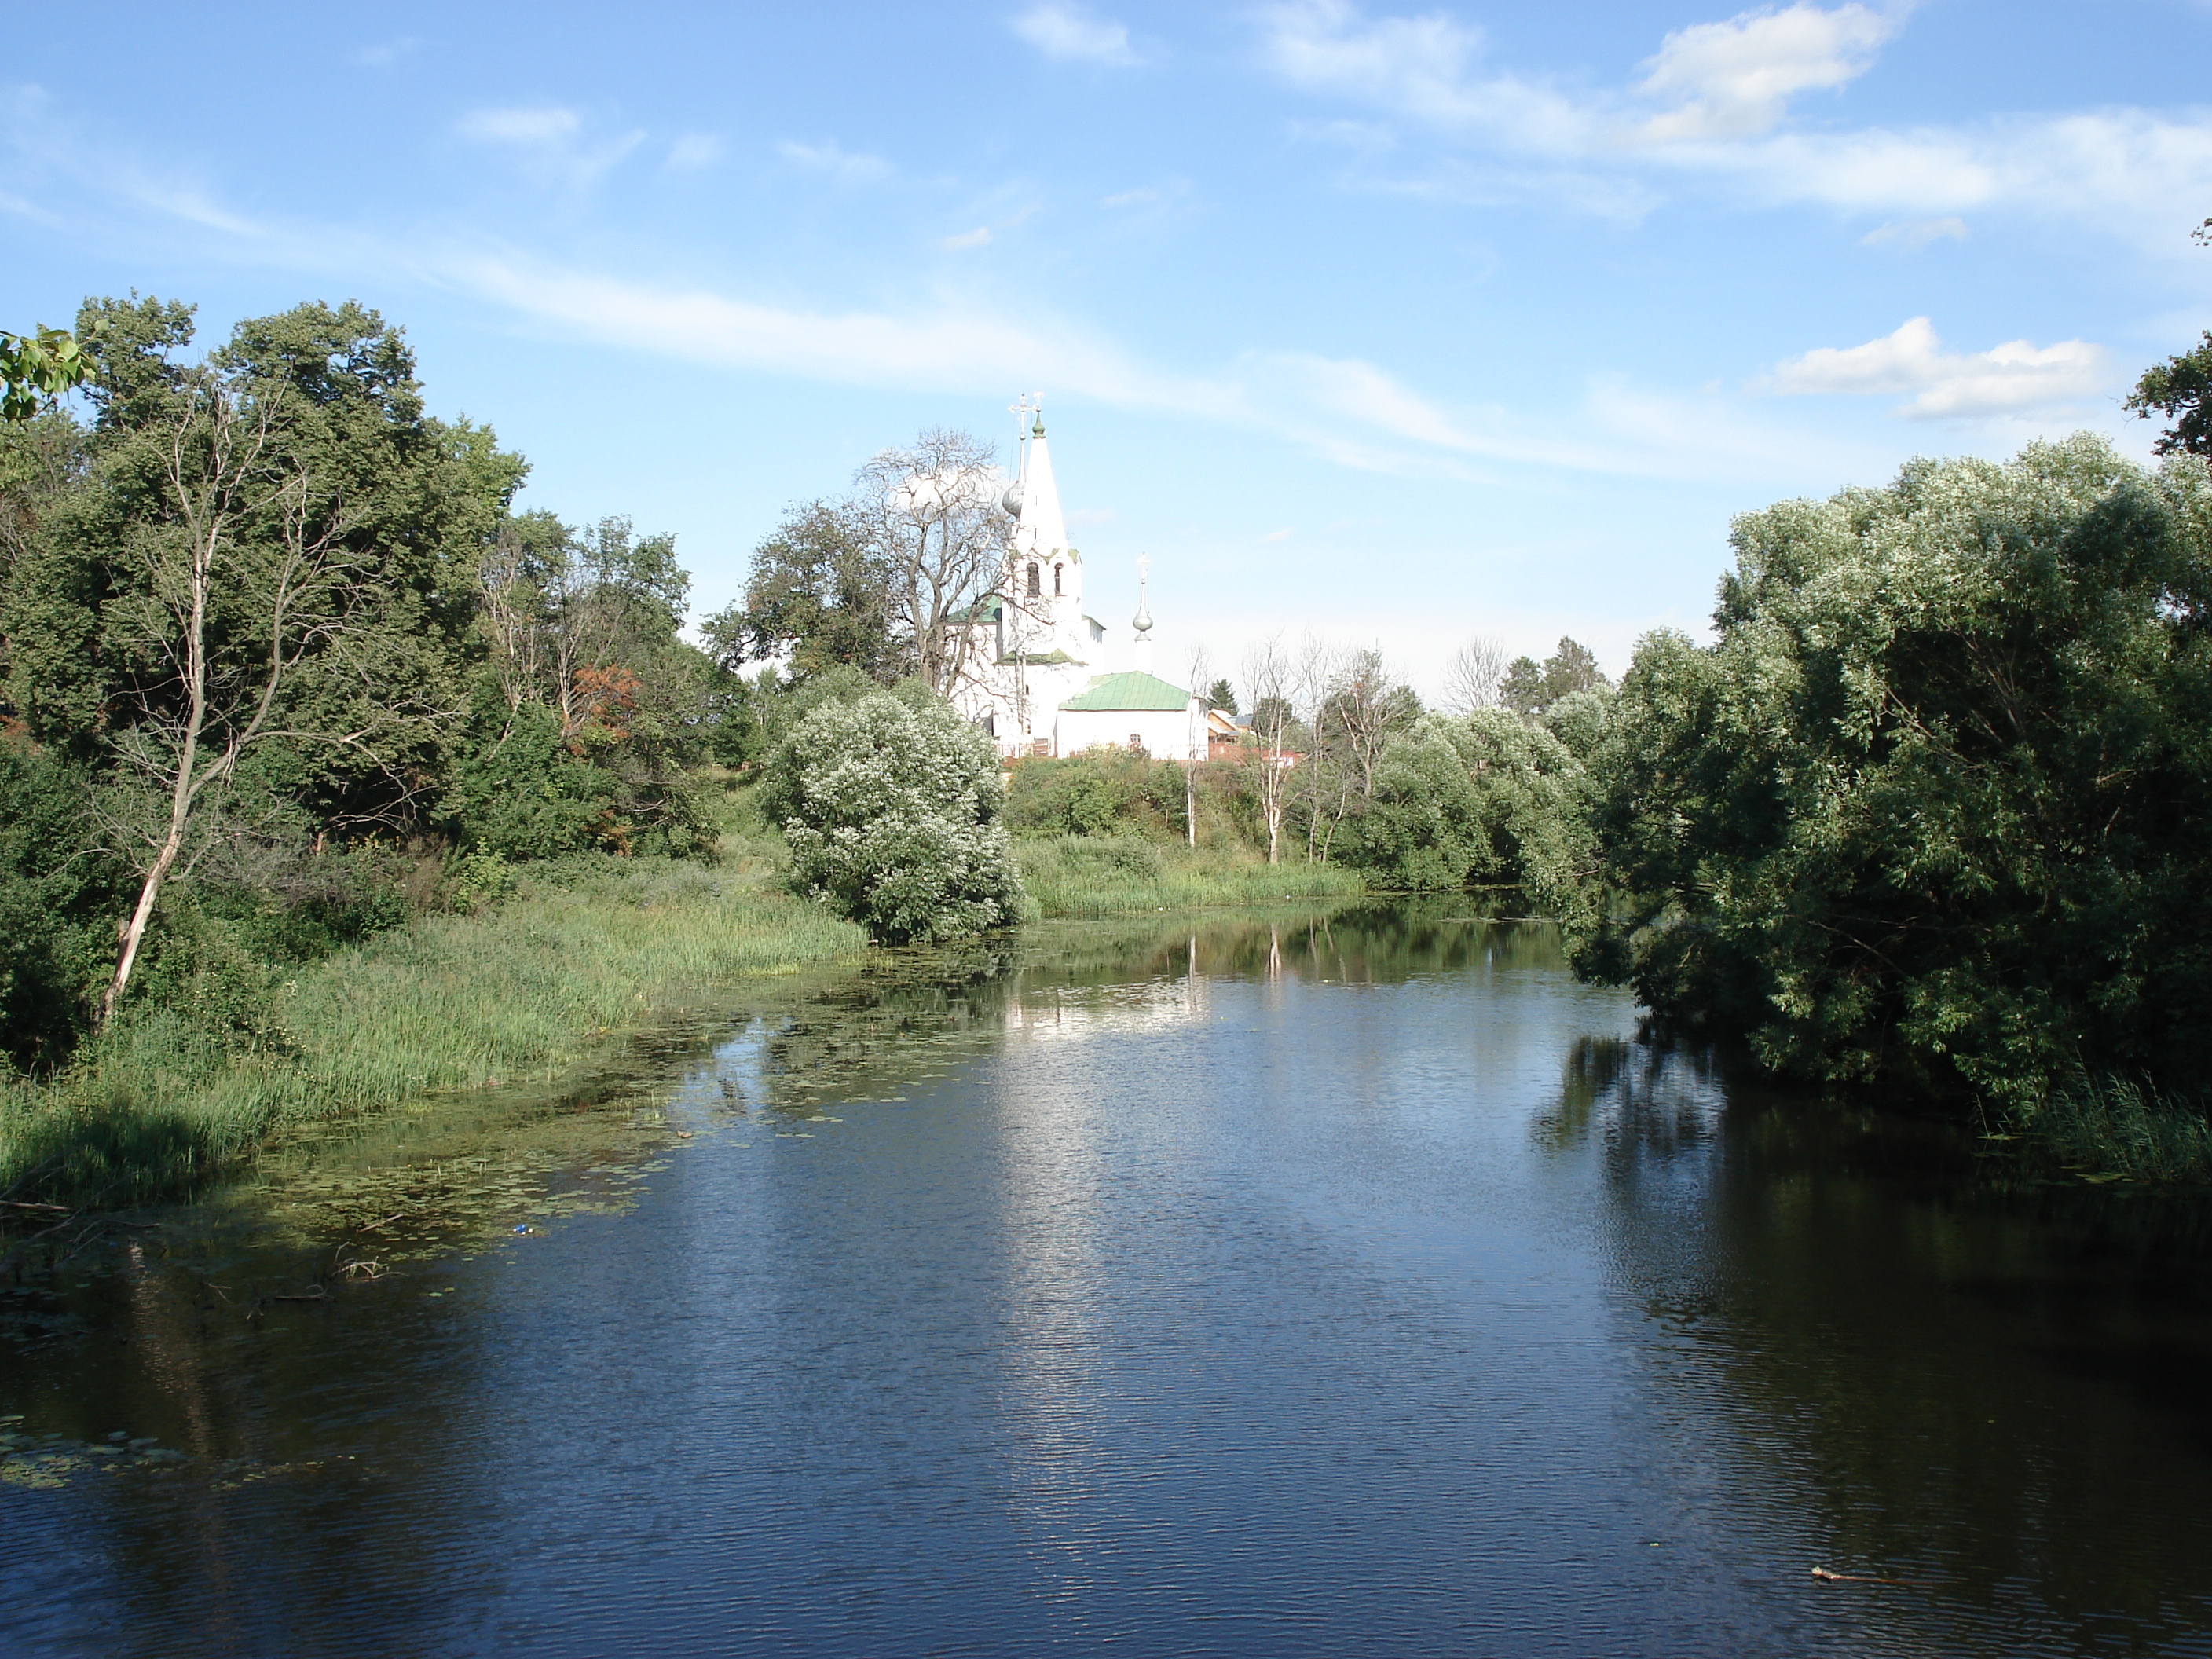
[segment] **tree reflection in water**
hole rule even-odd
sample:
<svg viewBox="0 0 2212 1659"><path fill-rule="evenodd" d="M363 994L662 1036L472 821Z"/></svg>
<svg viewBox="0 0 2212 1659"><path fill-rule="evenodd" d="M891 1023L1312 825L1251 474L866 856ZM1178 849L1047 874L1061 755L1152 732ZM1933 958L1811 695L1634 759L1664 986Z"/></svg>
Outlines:
<svg viewBox="0 0 2212 1659"><path fill-rule="evenodd" d="M1532 1124L1532 1139L1551 1158L1593 1160L1607 1200L1607 1273L1628 1313L1647 1327L1651 1382L1686 1449L1717 1462L1749 1504L1796 1492L1808 1505L1808 1550L1832 1568L1912 1581L1926 1590L1836 1586L1825 1594L1863 1594L1881 1623L1936 1620L1945 1641L1971 1650L2009 1650L2036 1630L2057 1650L2149 1651L2203 1636L2212 1606L2176 1587L2201 1583L2212 1522L2199 1498L2212 1485L2212 1271L2204 1196L2033 1183L1990 1169L1959 1124L1862 1100L1821 1100L1774 1089L1706 1054L1623 1040L1583 1039L1566 1054L1556 1100Z"/></svg>

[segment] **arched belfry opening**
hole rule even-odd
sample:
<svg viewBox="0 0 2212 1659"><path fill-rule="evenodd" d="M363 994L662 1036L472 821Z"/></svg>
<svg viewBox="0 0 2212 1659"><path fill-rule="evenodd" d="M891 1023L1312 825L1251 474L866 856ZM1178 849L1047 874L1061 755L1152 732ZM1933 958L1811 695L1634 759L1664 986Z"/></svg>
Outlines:
<svg viewBox="0 0 2212 1659"><path fill-rule="evenodd" d="M1026 567L1026 595L1031 598L1040 597L1042 592L1040 570L1038 566L1032 562Z"/></svg>

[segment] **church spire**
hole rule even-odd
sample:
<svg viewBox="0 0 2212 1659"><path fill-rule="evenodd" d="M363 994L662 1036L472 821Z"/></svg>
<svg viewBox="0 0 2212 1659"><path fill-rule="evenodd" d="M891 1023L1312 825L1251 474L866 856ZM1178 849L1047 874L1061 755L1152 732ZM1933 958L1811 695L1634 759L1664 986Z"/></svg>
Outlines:
<svg viewBox="0 0 2212 1659"><path fill-rule="evenodd" d="M1040 396L1035 405L1035 416L1022 469L1018 534L1023 553L1049 559L1067 549L1067 535L1043 426Z"/></svg>
<svg viewBox="0 0 2212 1659"><path fill-rule="evenodd" d="M1137 612L1132 623L1134 665L1138 670L1149 672L1151 667L1151 630L1153 625L1148 605L1148 574L1150 561L1148 555L1139 554L1138 560L1139 580L1139 597Z"/></svg>

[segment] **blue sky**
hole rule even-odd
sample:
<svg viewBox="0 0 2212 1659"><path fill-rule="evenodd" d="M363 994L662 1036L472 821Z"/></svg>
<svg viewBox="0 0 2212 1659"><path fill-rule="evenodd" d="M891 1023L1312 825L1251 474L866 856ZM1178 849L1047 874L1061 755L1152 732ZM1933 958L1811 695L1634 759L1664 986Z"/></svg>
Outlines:
<svg viewBox="0 0 2212 1659"><path fill-rule="evenodd" d="M48 6L16 13L0 85L0 328L67 320L82 295L138 290L198 302L207 343L238 319L312 298L359 298L407 328L435 410L487 420L535 466L526 504L676 532L703 609L736 596L748 550L790 502L840 490L869 453L935 423L1010 441L1015 395L1041 390L1093 610L1118 623L1133 609L1136 555L1149 552L1164 664L1198 641L1224 665L1274 629L1379 644L1419 684L1469 634L1538 653L1571 631L1616 670L1648 627L1704 627L1733 513L1889 477L1911 454L2008 454L2034 436L2091 427L2143 453L2151 432L2118 409L2136 374L2212 326L2212 253L2188 235L2212 210L2212 6L2197 0L1970 0L1732 9L1681 3L1145 5L1018 1L993 5Z"/></svg>

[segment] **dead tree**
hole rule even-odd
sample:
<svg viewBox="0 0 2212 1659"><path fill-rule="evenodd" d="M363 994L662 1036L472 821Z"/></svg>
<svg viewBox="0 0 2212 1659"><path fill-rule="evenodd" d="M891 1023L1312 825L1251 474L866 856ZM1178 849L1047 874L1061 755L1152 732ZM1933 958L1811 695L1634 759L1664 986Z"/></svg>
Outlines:
<svg viewBox="0 0 2212 1659"><path fill-rule="evenodd" d="M1252 762L1258 766L1261 806L1267 834L1268 863L1278 865L1287 779L1285 745L1296 717L1291 696L1294 690L1292 665L1277 635L1247 654L1244 664L1244 679L1252 729L1258 750Z"/></svg>
<svg viewBox="0 0 2212 1659"><path fill-rule="evenodd" d="M106 792L104 818L120 836L142 881L135 905L118 927L117 963L100 1004L102 1024L111 1018L127 988L162 889L216 843L243 758L260 745L284 742L362 746L374 732L433 714L428 708L354 704L356 726L301 728L290 723L293 684L306 672L347 674L378 655L373 574L348 545L349 513L284 451L282 431L287 394L274 388L247 394L204 370L181 387L161 436L156 474L165 511L125 538L120 565L136 579L141 596L119 637L143 666L119 712L115 784Z"/></svg>
<svg viewBox="0 0 2212 1659"><path fill-rule="evenodd" d="M1444 672L1444 706L1453 713L1464 714L1496 705L1508 661L1504 646L1493 637L1477 636L1458 648L1447 660Z"/></svg>
<svg viewBox="0 0 2212 1659"><path fill-rule="evenodd" d="M967 678L980 630L969 625L969 614L981 600L1005 586L1013 520L1003 504L1004 481L991 447L965 432L935 428L922 432L910 448L884 450L859 471L855 504L887 571L890 621L910 639L919 675L939 696L948 695Z"/></svg>

